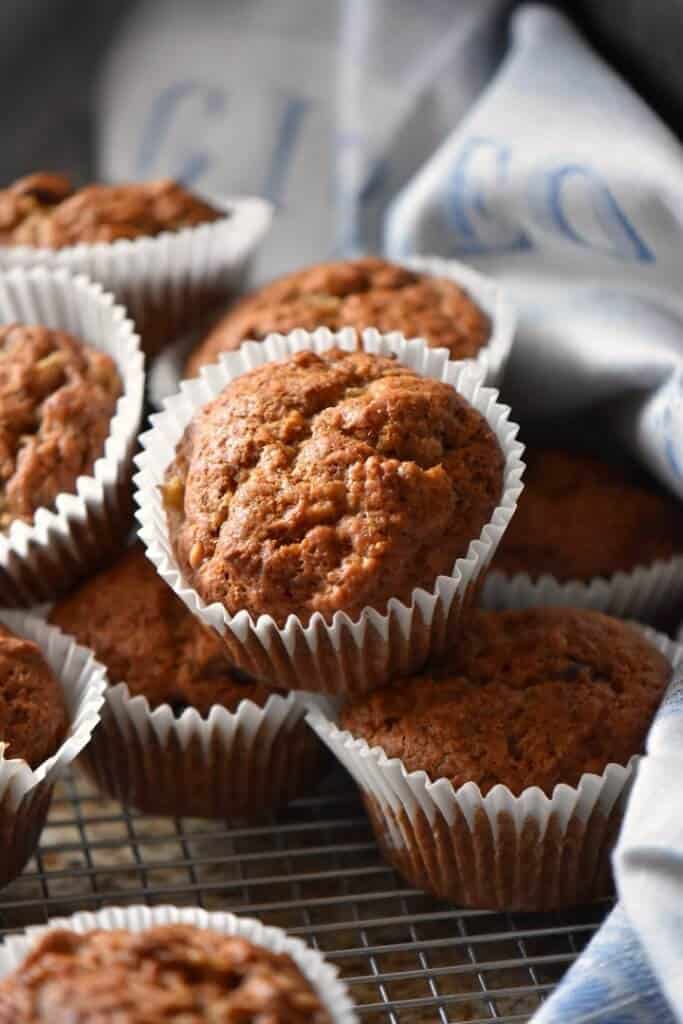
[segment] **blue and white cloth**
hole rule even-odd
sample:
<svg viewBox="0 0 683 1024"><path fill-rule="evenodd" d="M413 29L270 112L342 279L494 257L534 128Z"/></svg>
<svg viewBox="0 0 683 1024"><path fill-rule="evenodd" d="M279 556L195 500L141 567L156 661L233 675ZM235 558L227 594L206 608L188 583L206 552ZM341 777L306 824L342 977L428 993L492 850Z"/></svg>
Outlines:
<svg viewBox="0 0 683 1024"><path fill-rule="evenodd" d="M395 259L418 253L458 257L505 283L521 310L520 326L504 387L506 399L526 417L561 416L579 421L596 405L607 409L615 436L683 499L683 152L678 141L626 84L598 59L561 13L539 6L521 7L506 25L506 0L261 0L226 4L221 0L146 0L114 47L101 87L101 173L119 179L170 173L209 191L262 194L276 203L278 215L257 271L261 279L310 261L380 248ZM637 780L615 862L621 903L536 1018L538 1022L622 1024L683 1020L683 805L678 787L683 779L683 715L676 691L658 718Z"/></svg>

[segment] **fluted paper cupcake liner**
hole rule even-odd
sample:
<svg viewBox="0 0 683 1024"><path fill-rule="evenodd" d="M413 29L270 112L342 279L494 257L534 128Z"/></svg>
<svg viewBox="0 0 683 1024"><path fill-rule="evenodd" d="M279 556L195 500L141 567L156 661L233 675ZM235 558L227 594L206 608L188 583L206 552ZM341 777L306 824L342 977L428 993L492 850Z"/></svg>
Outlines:
<svg viewBox="0 0 683 1024"><path fill-rule="evenodd" d="M364 349L382 355L394 354L416 372L448 383L484 416L500 444L505 460L502 495L491 519L471 542L466 555L456 560L451 575L437 577L433 591L414 589L410 606L392 597L384 613L366 607L356 621L339 611L329 623L317 612L306 626L292 614L281 629L270 615L262 615L255 621L246 610L232 616L219 602L207 605L182 577L173 551L160 487L184 430L196 412L219 393L232 380L255 367L305 349L321 352L335 345L350 351L356 350L357 336L353 328L334 333L322 328L311 334L300 329L287 336L270 335L261 343L247 342L236 352L224 353L218 363L203 368L200 377L182 384L180 394L166 401L164 411L152 417L153 429L141 436L142 452L136 460L140 470L135 479L140 536L156 569L192 612L221 635L232 663L250 676L284 689L301 689L339 695L366 692L421 666L428 657L444 651L452 642L464 603L472 600L479 577L489 563L515 509L522 486L522 446L516 440L517 426L508 420L509 409L497 402L497 391L483 386L480 368L470 362L449 362L444 350L428 349L422 340L406 341L398 332L383 335L371 328L362 333Z"/></svg>
<svg viewBox="0 0 683 1024"><path fill-rule="evenodd" d="M419 257L403 262L405 266L416 271L450 279L466 290L490 318L491 333L488 341L473 361L480 367L486 385L499 387L513 342L517 319L514 307L497 283L458 261L424 257ZM156 359L148 378L148 394L153 407L161 408L165 399L176 393L184 376L183 371L185 363L191 352L200 343L204 330L190 332L178 339Z"/></svg>
<svg viewBox="0 0 683 1024"><path fill-rule="evenodd" d="M209 912L194 907L156 906L133 905L124 907L107 907L96 912L81 912L69 917L51 919L47 924L29 927L21 934L6 936L0 946L0 979L4 978L22 963L33 948L49 931L66 929L81 934L94 930L124 930L138 932L154 927L176 924L192 925L200 928L211 929L223 935L239 937L274 953L289 955L315 991L329 1014L333 1024L357 1024L357 1018L346 987L338 977L338 969L325 960L320 953L278 928L266 925L256 919L236 916L227 912Z"/></svg>
<svg viewBox="0 0 683 1024"><path fill-rule="evenodd" d="M282 805L310 790L319 778L324 749L305 720L307 705L299 694L271 695L263 707L245 698L234 713L217 704L206 717L193 708L186 708L179 717L167 703L152 710L145 696L132 696L125 682L106 689L101 725L83 757L83 766L107 794L146 813L210 818L251 817ZM331 708L330 702L321 699L321 707Z"/></svg>
<svg viewBox="0 0 683 1024"><path fill-rule="evenodd" d="M0 269L44 266L53 269L64 268L72 274L84 274L114 294L134 319L147 351L153 353L194 322L210 308L224 302L240 288L248 261L267 232L272 216L272 205L258 198L231 198L206 196L207 201L224 214L218 221L146 238L117 240L111 243L80 244L60 249L37 248L28 246L0 246Z"/></svg>
<svg viewBox="0 0 683 1024"><path fill-rule="evenodd" d="M69 332L112 357L121 378L123 392L117 403L103 454L96 462L91 474L77 478L75 493L60 493L53 509L40 508L31 524L16 520L5 533L0 534L0 606L26 606L48 600L96 567L120 542L130 525L132 513L131 479L133 454L136 447L144 393L144 360L132 322L102 287L81 276L73 278L67 272L37 268L0 273L0 322L36 323Z"/></svg>
<svg viewBox="0 0 683 1024"><path fill-rule="evenodd" d="M481 605L493 609L519 608L549 606L570 606L597 610L620 617L628 617L645 621L656 622L658 618L683 603L683 557L677 556L669 560L657 561L647 566L640 566L629 572L620 572L610 577L597 577L587 581L560 581L547 573L533 580L526 572L511 576L496 569L489 572L482 588Z"/></svg>
<svg viewBox="0 0 683 1024"><path fill-rule="evenodd" d="M307 721L356 780L383 855L409 883L457 905L494 910L549 910L599 900L612 892L610 857L639 758L634 756L627 765L609 764L601 775L585 773L576 787L558 784L550 797L534 785L517 796L506 786L496 785L484 796L473 781L455 789L449 779L431 780L425 771L408 771L400 758L388 758L383 749L340 729L318 709L311 709ZM646 638L672 662L672 686L683 668L683 648L662 634L641 626Z"/></svg>
<svg viewBox="0 0 683 1024"><path fill-rule="evenodd" d="M500 387L506 365L513 343L517 320L516 309L498 283L459 261L423 256L405 260L404 265L414 271L448 279L463 288L489 317L491 326L491 333L486 345L481 348L474 360L483 373L486 385Z"/></svg>
<svg viewBox="0 0 683 1024"><path fill-rule="evenodd" d="M35 849L47 815L55 783L88 743L98 722L106 683L106 671L90 652L53 627L25 612L0 610L0 622L10 630L36 643L62 686L70 723L67 736L54 754L35 769L22 759L0 757L0 886L4 886L19 874Z"/></svg>

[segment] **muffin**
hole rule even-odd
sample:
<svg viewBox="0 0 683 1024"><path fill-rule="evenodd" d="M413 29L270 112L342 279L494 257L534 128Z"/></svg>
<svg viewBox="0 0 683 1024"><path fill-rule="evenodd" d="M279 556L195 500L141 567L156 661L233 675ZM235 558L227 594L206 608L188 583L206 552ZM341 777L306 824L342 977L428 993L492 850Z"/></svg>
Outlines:
<svg viewBox="0 0 683 1024"><path fill-rule="evenodd" d="M63 693L59 683L36 643L14 633L0 623L0 739L5 759L23 759L34 769L54 754L65 736L68 725L68 715Z"/></svg>
<svg viewBox="0 0 683 1024"><path fill-rule="evenodd" d="M7 530L15 520L31 523L38 508L53 508L58 494L75 492L78 476L91 474L96 460L101 456L122 386L114 361L110 356L68 333L39 325L9 324L0 327L0 529Z"/></svg>
<svg viewBox="0 0 683 1024"><path fill-rule="evenodd" d="M40 619L24 612L4 610L0 613L0 742L2 749L0 760L0 888L18 876L34 851L47 816L55 783L88 742L98 721L105 683L105 671L89 653Z"/></svg>
<svg viewBox="0 0 683 1024"><path fill-rule="evenodd" d="M225 215L171 179L162 179L150 182L113 185L96 183L76 190L67 176L56 173L38 172L21 178L0 191L0 244L7 246L25 245L40 248L58 249L69 246L156 236L163 232L180 230L215 221Z"/></svg>
<svg viewBox="0 0 683 1024"><path fill-rule="evenodd" d="M662 606L683 596L683 512L680 503L648 483L628 467L616 466L587 454L556 449L534 448L526 450L525 489L516 513L491 565L494 578L486 585L485 600L491 608L548 603L558 604L565 600L626 616L652 618Z"/></svg>
<svg viewBox="0 0 683 1024"><path fill-rule="evenodd" d="M85 765L104 792L148 812L214 817L251 814L285 803L313 785L319 776L322 747L303 719L306 707L298 698L286 698L266 686L245 678L230 666L224 646L216 634L191 614L157 573L138 544L122 555L113 565L89 579L52 609L49 620L90 649L107 668L112 687L107 692L101 727L84 757ZM251 738L245 729L248 723L256 730Z"/></svg>
<svg viewBox="0 0 683 1024"><path fill-rule="evenodd" d="M516 611L474 613L457 651L444 662L347 705L340 714L342 733L318 716L316 728L358 782L385 858L412 884L454 903L493 909L550 909L601 898L610 891L609 853L618 830L634 756L641 752L648 729L672 675L672 663L681 653L675 645L635 626L589 610L539 608Z"/></svg>
<svg viewBox="0 0 683 1024"><path fill-rule="evenodd" d="M246 1021L267 1021L271 1024L331 1024L332 1019L318 994L289 954L276 952L235 935L225 935L189 924L166 924L135 932L124 930L95 930L81 934L61 928L47 932L18 967L0 983L0 1024L64 1024L78 1020L79 1024L161 1024L172 1021L231 1024Z"/></svg>
<svg viewBox="0 0 683 1024"><path fill-rule="evenodd" d="M430 347L445 347L453 359L473 358L486 346L491 334L490 319L469 294L452 279L394 264L375 256L357 260L318 264L281 277L245 297L217 322L191 355L186 366L186 376L196 376L203 365L216 362L221 352L236 350L246 339L261 340L272 332L287 333L297 328L309 330L322 326L335 330L351 326L359 331L372 326L383 332L399 331L407 338L422 337Z"/></svg>
<svg viewBox="0 0 683 1024"><path fill-rule="evenodd" d="M172 543L183 575L206 603L219 602L233 615L243 609L253 616L270 615L281 628L292 615L306 625L316 612L329 623L339 610L356 620L366 607L384 612L391 597L409 604L414 588L432 590L438 576L448 574L491 517L502 494L504 459L499 443L483 416L446 383L422 376L393 359L362 351L350 352L334 348L319 354L304 350L277 364L266 364L232 381L217 398L199 410L186 430L166 474L164 496Z"/></svg>
<svg viewBox="0 0 683 1024"><path fill-rule="evenodd" d="M41 265L66 268L72 273L83 273L109 290L129 309L142 336L145 351L152 356L184 330L201 322L208 312L223 305L240 284L248 258L267 228L271 214L268 205L257 200L236 200L228 207L222 202L210 203L169 178L142 183L92 184L76 189L65 175L38 171L14 182L0 192L0 265L5 268Z"/></svg>

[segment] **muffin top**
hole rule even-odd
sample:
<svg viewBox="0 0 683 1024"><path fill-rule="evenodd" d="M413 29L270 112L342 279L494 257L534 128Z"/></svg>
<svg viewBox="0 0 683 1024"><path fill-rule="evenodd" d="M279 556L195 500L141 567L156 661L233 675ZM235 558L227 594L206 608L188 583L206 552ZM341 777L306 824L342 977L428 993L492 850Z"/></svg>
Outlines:
<svg viewBox="0 0 683 1024"><path fill-rule="evenodd" d="M0 742L7 745L4 754L5 759L22 758L34 769L56 752L68 730L68 714L61 687L37 644L15 634L0 624Z"/></svg>
<svg viewBox="0 0 683 1024"><path fill-rule="evenodd" d="M121 1024L246 1024L247 1020L267 1024L329 1024L330 1018L319 997L290 956L272 952L242 939L189 925L177 924L152 927L137 934L126 930L96 930L82 934L60 929L46 933L21 965L0 983L0 1024Z"/></svg>
<svg viewBox="0 0 683 1024"><path fill-rule="evenodd" d="M298 328L311 330L323 325L335 330L349 326L361 330L372 326L383 332L400 331L407 338L422 337L431 347L446 347L456 359L474 357L490 337L490 323L487 316L465 291L451 280L411 270L376 257L368 257L359 260L320 264L281 277L244 298L217 323L191 356L187 365L187 376L195 376L202 365L216 361L221 352L237 349L245 339L263 340L270 332L286 333Z"/></svg>
<svg viewBox="0 0 683 1024"><path fill-rule="evenodd" d="M91 649L107 669L112 683L125 682L132 695L145 695L152 707L167 703L179 711L190 705L206 716L213 705L219 704L233 712L244 698L263 706L273 690L251 681L246 681L231 668L225 656L225 648L216 634L192 615L147 559L141 546L136 545L121 556L115 564L89 579L68 596L57 603L51 612L50 621Z"/></svg>
<svg viewBox="0 0 683 1024"><path fill-rule="evenodd" d="M391 596L408 602L415 586L432 590L438 575L451 573L454 564L490 519L502 492L504 457L486 420L447 384L420 376L392 358L332 349L319 355L305 350L280 363L269 363L232 381L217 398L198 411L177 447L176 457L167 470L164 496L172 542L183 574L206 602L220 601L232 615L244 608L253 615L270 614L281 626L292 613L305 622L317 611L329 621L338 609L355 618L367 605L382 611Z"/></svg>
<svg viewBox="0 0 683 1024"><path fill-rule="evenodd" d="M587 455L552 449L526 449L525 486L516 512L499 546L492 567L510 574L525 572L533 578L548 573L560 580L587 580L597 576L610 576L619 571L628 571L659 559L666 559L683 550L683 510L676 500L634 481L626 470Z"/></svg>
<svg viewBox="0 0 683 1024"><path fill-rule="evenodd" d="M77 478L92 471L95 462L102 454L122 385L115 364L110 357L67 333L42 326L12 324L0 326L0 529L7 529L15 519L30 523L38 507L52 507L60 492L74 492Z"/></svg>
<svg viewBox="0 0 683 1024"><path fill-rule="evenodd" d="M583 772L602 773L609 762L624 764L640 750L672 672L669 661L632 625L593 611L556 608L540 608L520 611L475 612L458 650L442 666L393 684L345 707L342 713L342 726L372 746L381 746L389 757L400 757L409 771L424 770L433 779L448 778L456 788L472 780L484 794L500 782L517 794L534 784L550 795L558 783L577 785Z"/></svg>
<svg viewBox="0 0 683 1024"><path fill-rule="evenodd" d="M20 245L56 249L81 243L113 242L119 239L132 239L155 236L166 231L174 231L217 220L224 215L171 179L116 185L94 184L75 190L68 178L58 173L40 172L19 179L0 192L0 245Z"/></svg>

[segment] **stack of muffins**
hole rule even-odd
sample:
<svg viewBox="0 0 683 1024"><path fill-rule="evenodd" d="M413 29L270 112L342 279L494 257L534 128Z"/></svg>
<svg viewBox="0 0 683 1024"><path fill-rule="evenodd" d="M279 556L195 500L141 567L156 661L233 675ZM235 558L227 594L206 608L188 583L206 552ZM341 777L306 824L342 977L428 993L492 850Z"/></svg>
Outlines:
<svg viewBox="0 0 683 1024"><path fill-rule="evenodd" d="M199 324L240 279L267 220L193 195L174 182L75 189L62 176L37 173L0 192L0 475L0 591L4 604L25 608L49 600L49 625L26 612L0 614L0 710L7 763L20 758L28 774L19 795L0 803L5 847L23 832L1 881L19 872L40 834L55 777L78 754L101 790L150 814L247 816L282 805L317 783L326 745L357 781L383 855L411 884L461 905L512 910L556 908L601 898L610 891L609 859L638 755L681 653L667 638L623 618L651 619L683 597L683 517L676 502L621 468L566 450L533 450L523 492L522 444L495 390L513 339L514 316L496 286L456 263L428 259L401 266L376 258L323 264L291 274L242 299L216 319L185 363L188 379L142 435L143 353L162 361L180 331ZM105 1019L137 1022L137 1005L164 1008L172 988L176 1015L208 1020L352 1021L349 1001L325 964L250 925L181 918L171 908L147 918L134 909L54 927L28 955L29 939L1 955L0 1022L48 1020L44 1007L83 1019L94 995ZM140 543L130 541L133 451L140 441L135 489ZM101 285L126 304L136 327Z"/></svg>

